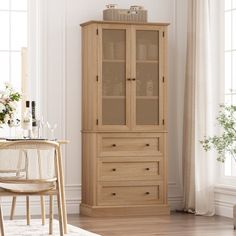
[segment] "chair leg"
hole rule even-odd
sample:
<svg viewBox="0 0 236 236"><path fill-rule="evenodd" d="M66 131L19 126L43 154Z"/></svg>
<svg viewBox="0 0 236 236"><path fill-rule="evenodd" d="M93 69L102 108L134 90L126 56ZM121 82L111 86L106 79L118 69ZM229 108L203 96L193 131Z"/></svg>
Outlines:
<svg viewBox="0 0 236 236"><path fill-rule="evenodd" d="M64 236L64 226L63 217L62 206L61 195L60 190L57 195L58 212L59 219L60 235L60 236Z"/></svg>
<svg viewBox="0 0 236 236"><path fill-rule="evenodd" d="M4 234L4 230L3 217L1 205L0 203L0 226L1 236L2 236L6 235Z"/></svg>
<svg viewBox="0 0 236 236"><path fill-rule="evenodd" d="M58 212L59 220L60 232L60 236L64 236L64 224L63 213L62 204L61 185L60 172L58 158L58 149L56 149L55 152L55 171L57 179L57 196Z"/></svg>
<svg viewBox="0 0 236 236"><path fill-rule="evenodd" d="M30 225L30 207L29 196L26 196L26 207L27 215L26 213L27 217L27 225Z"/></svg>
<svg viewBox="0 0 236 236"><path fill-rule="evenodd" d="M53 216L54 218L53 208L54 204L53 206L54 202L53 199L53 195L50 195L50 202L49 217L49 234L52 235L53 233Z"/></svg>
<svg viewBox="0 0 236 236"><path fill-rule="evenodd" d="M58 161L59 173L61 189L62 206L63 218L64 229L64 233L67 234L67 214L65 198L65 193L64 178L62 162L61 148L59 146L58 155Z"/></svg>
<svg viewBox="0 0 236 236"><path fill-rule="evenodd" d="M16 204L16 196L14 196L12 200L12 205L11 209L10 220L13 220L15 212Z"/></svg>
<svg viewBox="0 0 236 236"><path fill-rule="evenodd" d="M41 206L41 213L42 221L42 225L45 225L45 205L44 196L40 196Z"/></svg>
<svg viewBox="0 0 236 236"><path fill-rule="evenodd" d="M45 225L45 206L44 197L42 196L40 196L41 206L41 213L42 221L42 225ZM37 149L38 164L39 172L39 177L41 180L42 176L42 170L41 155L40 150Z"/></svg>

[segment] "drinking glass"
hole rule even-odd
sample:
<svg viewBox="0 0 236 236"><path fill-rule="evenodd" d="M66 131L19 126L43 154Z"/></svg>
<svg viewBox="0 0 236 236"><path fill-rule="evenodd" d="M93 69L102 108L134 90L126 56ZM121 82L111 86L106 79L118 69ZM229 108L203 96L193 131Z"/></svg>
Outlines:
<svg viewBox="0 0 236 236"><path fill-rule="evenodd" d="M38 129L39 137L40 138L45 138L45 122L43 117L42 115L39 121L38 119L38 128L39 130Z"/></svg>
<svg viewBox="0 0 236 236"><path fill-rule="evenodd" d="M47 126L50 131L50 138L51 140L55 140L56 139L54 134L56 127L57 129L57 124L55 123L56 124L51 124L48 122L47 121Z"/></svg>

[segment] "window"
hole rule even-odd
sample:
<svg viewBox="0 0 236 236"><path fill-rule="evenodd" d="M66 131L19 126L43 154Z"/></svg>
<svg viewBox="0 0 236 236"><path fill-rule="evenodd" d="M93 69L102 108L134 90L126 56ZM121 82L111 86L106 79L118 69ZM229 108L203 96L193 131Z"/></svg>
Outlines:
<svg viewBox="0 0 236 236"><path fill-rule="evenodd" d="M0 34L1 32L0 41L0 84L3 85L3 82L10 82L17 91L21 91L22 79L22 58L24 58L25 50L28 46L28 0L0 0ZM5 135L9 135L8 130L5 130Z"/></svg>
<svg viewBox="0 0 236 236"><path fill-rule="evenodd" d="M0 0L0 29L1 33L0 42L0 74L1 82L7 81L12 83L17 90L21 90L21 51L23 47L27 47L28 29L28 10L27 12L28 7L27 0Z"/></svg>
<svg viewBox="0 0 236 236"><path fill-rule="evenodd" d="M224 49L225 59L225 103L230 105L231 104L236 105L236 0L225 0L225 45ZM228 156L226 159L225 166L225 176L229 176L236 177L236 164L232 157Z"/></svg>

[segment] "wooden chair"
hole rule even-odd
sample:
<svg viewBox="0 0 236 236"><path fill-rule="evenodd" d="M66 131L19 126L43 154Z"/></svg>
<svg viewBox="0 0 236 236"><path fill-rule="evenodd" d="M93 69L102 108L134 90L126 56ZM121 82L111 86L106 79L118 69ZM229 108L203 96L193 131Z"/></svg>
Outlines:
<svg viewBox="0 0 236 236"><path fill-rule="evenodd" d="M45 225L45 205L44 196L40 196L41 209L42 225ZM20 166L23 161L24 161L25 164L24 167L23 171L27 172L26 164L27 166L28 160L26 159L27 157L27 155L23 156L26 158L23 160L22 154L24 151L25 150L21 150L19 153L20 157L19 155L18 164L16 165ZM26 217L27 221L27 225L30 225L30 203L29 196L26 196L26 210L27 212ZM16 196L14 196L12 200L12 204L10 216L10 220L13 220L14 218L15 211L16 205ZM42 167L40 151L38 149L37 151L37 155L39 172L40 176L42 175ZM15 172L16 176L19 176L19 172L17 171ZM28 175L27 174L27 173L24 174ZM1 169L0 172L1 174Z"/></svg>
<svg viewBox="0 0 236 236"><path fill-rule="evenodd" d="M35 141L29 140L27 141L8 141L0 143L0 152L4 152L8 154L5 156L4 164L0 166L2 174L0 176L0 198L6 196L25 196L38 195L42 196L46 195L50 196L50 205L49 228L49 234L52 234L53 225L53 195L57 195L58 210L60 231L60 235L63 236L64 232L63 214L62 210L64 206L62 206L62 197L61 182L59 160L60 148L58 143L50 141ZM48 165L43 174L39 172L37 157L34 153L45 152L45 151L53 153L51 160L48 155L44 156L45 163L51 163L52 165ZM4 236L4 229L2 217L1 204L0 202L0 219L1 235ZM24 163L22 160L22 155L18 155L20 151L24 156ZM26 169L22 168L26 165ZM18 161L20 157L21 161Z"/></svg>

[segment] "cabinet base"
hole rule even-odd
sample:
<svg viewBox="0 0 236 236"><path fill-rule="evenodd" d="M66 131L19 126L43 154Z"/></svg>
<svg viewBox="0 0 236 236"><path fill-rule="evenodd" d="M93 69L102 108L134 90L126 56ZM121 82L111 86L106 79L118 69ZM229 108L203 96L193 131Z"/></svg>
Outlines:
<svg viewBox="0 0 236 236"><path fill-rule="evenodd" d="M145 205L125 206L91 206L83 204L81 204L80 207L80 214L83 215L94 217L117 216L141 216L162 215L169 215L170 213L170 209L168 205Z"/></svg>

